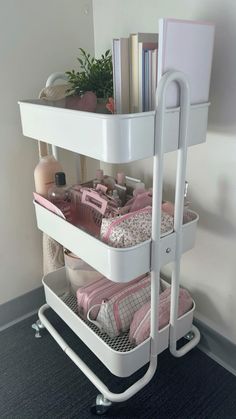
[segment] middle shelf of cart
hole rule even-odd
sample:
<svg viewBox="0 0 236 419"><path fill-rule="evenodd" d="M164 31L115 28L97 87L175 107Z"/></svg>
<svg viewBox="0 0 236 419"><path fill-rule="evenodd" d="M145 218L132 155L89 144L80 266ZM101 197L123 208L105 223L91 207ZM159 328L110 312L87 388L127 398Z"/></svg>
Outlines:
<svg viewBox="0 0 236 419"><path fill-rule="evenodd" d="M34 201L38 228L52 238L77 255L102 274L109 279L115 282L127 282L151 270L151 239L131 247L122 248L118 248L110 246L60 217ZM176 245L176 233L173 232L160 238L161 256L161 267L175 259ZM191 211L193 220L183 225L182 228L183 239L182 252L185 252L193 248L195 241L198 216L195 212Z"/></svg>

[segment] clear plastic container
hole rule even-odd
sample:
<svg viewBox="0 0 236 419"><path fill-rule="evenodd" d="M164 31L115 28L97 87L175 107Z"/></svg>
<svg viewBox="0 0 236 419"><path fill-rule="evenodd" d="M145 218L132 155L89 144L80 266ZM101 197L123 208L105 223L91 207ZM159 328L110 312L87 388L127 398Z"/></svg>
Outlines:
<svg viewBox="0 0 236 419"><path fill-rule="evenodd" d="M68 187L67 188L65 173L63 172L56 172L55 175L55 183L48 191L48 199L62 211L67 221L74 223L74 206L72 201L72 197Z"/></svg>
<svg viewBox="0 0 236 419"><path fill-rule="evenodd" d="M95 270L89 265L77 256L69 251L65 250L65 261L66 277L69 285L70 291L73 295L76 295L77 290L81 287L88 285L93 282L101 278L102 278L102 274L101 274Z"/></svg>

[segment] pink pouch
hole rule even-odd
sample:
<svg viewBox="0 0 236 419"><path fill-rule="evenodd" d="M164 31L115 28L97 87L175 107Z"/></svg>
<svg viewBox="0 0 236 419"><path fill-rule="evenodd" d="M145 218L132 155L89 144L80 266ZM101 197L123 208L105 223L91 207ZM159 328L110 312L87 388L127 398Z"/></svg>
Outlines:
<svg viewBox="0 0 236 419"><path fill-rule="evenodd" d="M175 207L173 203L169 201L165 201L162 205L162 210L166 212L168 214L172 216L174 216ZM192 212L190 211L186 208L184 208L183 219L183 224L185 224L194 220L195 218L196 220L196 215Z"/></svg>
<svg viewBox="0 0 236 419"><path fill-rule="evenodd" d="M129 338L132 344L138 345L144 341L149 337L150 333L150 301L149 301L141 307L134 315L130 328ZM159 330L165 327L169 323L170 315L170 305L171 289L169 286L165 291L160 294L159 307ZM193 301L188 291L180 287L179 298L178 317L182 316L185 313L191 309L193 305Z"/></svg>
<svg viewBox="0 0 236 419"><path fill-rule="evenodd" d="M124 289L118 290L107 300L104 300L101 305L96 305L95 308L100 307L97 317L95 321L91 319L90 313L93 309L93 306L88 312L87 318L110 337L113 338L128 330L134 314L142 305L150 299L150 289L151 285L150 280L150 273L143 278L136 282L130 282Z"/></svg>
<svg viewBox="0 0 236 419"><path fill-rule="evenodd" d="M129 207L129 211L131 212L144 208L148 206L152 206L152 194L148 191L144 191L146 192L142 192L138 193L126 203L125 207Z"/></svg>
<svg viewBox="0 0 236 419"><path fill-rule="evenodd" d="M77 295L78 313L85 319L87 318L87 314L91 307L95 306L90 314L90 319L95 319L97 316L102 301L106 300L112 297L116 293L126 288L131 284L133 284L141 280L145 276L143 275L128 283L115 283L104 277L98 280L87 286L81 287L77 290Z"/></svg>
<svg viewBox="0 0 236 419"><path fill-rule="evenodd" d="M166 201L162 203L162 210L169 214L169 215L174 216L174 210L175 208L173 203L169 201Z"/></svg>
<svg viewBox="0 0 236 419"><path fill-rule="evenodd" d="M102 240L114 247L120 247L120 248L133 246L138 244L146 240L150 239L151 235L152 223L152 209L150 206L141 209L118 217L106 218L102 219L101 230L100 235ZM162 211L161 228L161 235L163 236L169 234L173 231L173 217L163 212Z"/></svg>

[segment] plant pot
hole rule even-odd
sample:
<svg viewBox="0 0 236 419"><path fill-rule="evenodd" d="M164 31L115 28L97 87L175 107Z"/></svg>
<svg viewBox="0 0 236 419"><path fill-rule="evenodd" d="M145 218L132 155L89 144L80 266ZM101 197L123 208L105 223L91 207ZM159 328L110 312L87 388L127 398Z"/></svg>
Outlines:
<svg viewBox="0 0 236 419"><path fill-rule="evenodd" d="M97 113L101 113L108 114L110 113L108 109L106 107L107 102L108 102L107 98L97 98L96 114Z"/></svg>
<svg viewBox="0 0 236 419"><path fill-rule="evenodd" d="M90 112L94 112L96 111L97 103L97 99L96 95L92 92L85 92L85 94L81 96L77 95L71 96L67 96L65 100L65 107L69 109L84 111Z"/></svg>

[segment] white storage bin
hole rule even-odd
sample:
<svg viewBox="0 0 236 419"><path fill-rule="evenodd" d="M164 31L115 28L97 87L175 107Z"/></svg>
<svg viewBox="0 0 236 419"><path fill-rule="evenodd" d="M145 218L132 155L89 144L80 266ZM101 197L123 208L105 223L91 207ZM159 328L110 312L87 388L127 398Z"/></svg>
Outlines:
<svg viewBox="0 0 236 419"><path fill-rule="evenodd" d="M43 278L43 283L45 291L46 300L49 305L78 336L94 353L114 375L121 377L126 377L132 374L150 361L150 337L140 345L134 347L130 344L127 333L115 338L109 338L109 336L102 332L95 326L79 317L77 313L77 305L76 298L70 294L67 283L65 269L62 268L47 275ZM177 338L179 339L190 331L192 325L193 315L195 305L194 303L192 310L185 314L177 320ZM169 325L159 331L158 338L158 353L160 353L168 347L169 335ZM162 282L167 287L168 283Z"/></svg>
<svg viewBox="0 0 236 419"><path fill-rule="evenodd" d="M43 139L49 143L105 162L112 163L125 163L154 156L154 139L155 111L132 114L109 115L78 111L57 107L55 102L44 101L43 99L31 101L19 101L21 116L23 135L39 140ZM205 142L207 125L209 102L197 105L191 105L190 109L188 139L188 146ZM164 127L165 145L165 152L177 150L178 146L180 108L172 108L165 111Z"/></svg>
<svg viewBox="0 0 236 419"><path fill-rule="evenodd" d="M100 273L115 282L126 282L150 271L151 249L151 240L144 241L138 245L127 248L114 248L97 239L51 212L35 202L36 215L38 228L60 243L65 247L80 257ZM176 240L176 235L175 232L161 238L161 264L162 266L174 260L175 256ZM194 246L198 219L198 215L192 211L195 217L193 221L183 225L182 229L183 235L183 252L189 250Z"/></svg>

